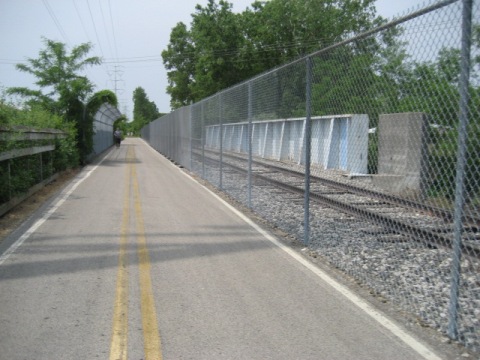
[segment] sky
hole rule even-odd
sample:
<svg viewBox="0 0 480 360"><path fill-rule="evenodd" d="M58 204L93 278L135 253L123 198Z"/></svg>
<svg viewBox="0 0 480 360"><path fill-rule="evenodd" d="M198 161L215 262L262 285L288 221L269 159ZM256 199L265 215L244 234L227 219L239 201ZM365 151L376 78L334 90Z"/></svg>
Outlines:
<svg viewBox="0 0 480 360"><path fill-rule="evenodd" d="M95 48L88 54L101 57L104 64L86 70L85 74L96 86L95 91L109 89L116 92L119 102L119 110L131 120L133 108L132 94L137 87L143 87L150 101L154 102L162 113L170 112L170 96L166 93L167 75L160 53L167 48L172 28L181 21L189 27L196 4L206 5L208 0L180 0L176 1L154 0L0 0L0 90L10 87L18 86L36 89L34 76L15 70L15 63L24 62L28 58L37 58L39 53L44 47L42 37L65 43L69 50L80 44L90 42ZM422 0L377 0L375 5L379 15L389 19L409 13L432 2ZM234 12L243 12L254 0L231 0Z"/></svg>

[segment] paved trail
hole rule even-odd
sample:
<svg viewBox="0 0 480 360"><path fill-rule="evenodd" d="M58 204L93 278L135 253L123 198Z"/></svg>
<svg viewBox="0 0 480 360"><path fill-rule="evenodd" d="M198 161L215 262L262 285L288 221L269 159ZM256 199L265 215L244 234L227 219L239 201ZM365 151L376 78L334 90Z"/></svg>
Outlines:
<svg viewBox="0 0 480 360"><path fill-rule="evenodd" d="M52 202L43 208L29 223L34 227L19 229L0 248L0 308L0 359L221 359L403 359L436 358L434 353L407 336L403 340L373 317L328 283L315 271L265 237L230 208L138 139L127 139L119 149L113 148L98 166L90 165Z"/></svg>

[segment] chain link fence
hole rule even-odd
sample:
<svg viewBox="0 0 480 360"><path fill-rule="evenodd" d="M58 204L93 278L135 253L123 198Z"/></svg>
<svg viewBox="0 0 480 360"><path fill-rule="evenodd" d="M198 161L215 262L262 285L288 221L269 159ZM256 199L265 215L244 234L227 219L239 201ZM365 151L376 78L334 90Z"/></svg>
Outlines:
<svg viewBox="0 0 480 360"><path fill-rule="evenodd" d="M348 34L339 43L226 90L202 101L175 111L151 123L142 130L142 136L158 151L208 181L287 233L304 242L308 251L355 278L374 293L410 313L419 323L436 329L475 352L480 352L480 77L480 1L450 1L431 1L423 9L416 9L364 34Z"/></svg>
<svg viewBox="0 0 480 360"><path fill-rule="evenodd" d="M117 119L121 117L120 111L114 106L108 103L103 103L95 114L94 116L93 123L94 132L93 135L93 150L91 154L89 154L88 158L91 159L100 154L111 146L113 146L113 141L114 123Z"/></svg>

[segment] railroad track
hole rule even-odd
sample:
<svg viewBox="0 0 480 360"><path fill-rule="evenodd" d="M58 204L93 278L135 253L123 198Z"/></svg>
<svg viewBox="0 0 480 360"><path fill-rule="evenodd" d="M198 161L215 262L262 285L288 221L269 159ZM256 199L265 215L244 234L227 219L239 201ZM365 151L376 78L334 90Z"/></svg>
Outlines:
<svg viewBox="0 0 480 360"><path fill-rule="evenodd" d="M451 222L454 216L450 211L434 207L392 195L338 182L330 179L311 176L310 197L311 201L347 214L365 219L382 227L386 233L394 233L425 244L430 247L435 247L439 246L451 248L453 236ZM256 160L251 163L256 167L252 171L252 181L266 183L299 196L304 196L304 188L300 183L305 173L261 161ZM475 240L471 241L472 236L476 236L480 219L470 216L464 218L465 228L469 236L464 236L462 243L462 250L464 254L480 258L480 247ZM246 174L245 164L246 158L238 155L228 154L222 154L222 165L231 170L242 174ZM431 226L414 224L418 216L417 212L423 214L431 219ZM205 161L218 166L219 160L205 155ZM349 201L341 199L347 196ZM204 154L213 153L210 150Z"/></svg>

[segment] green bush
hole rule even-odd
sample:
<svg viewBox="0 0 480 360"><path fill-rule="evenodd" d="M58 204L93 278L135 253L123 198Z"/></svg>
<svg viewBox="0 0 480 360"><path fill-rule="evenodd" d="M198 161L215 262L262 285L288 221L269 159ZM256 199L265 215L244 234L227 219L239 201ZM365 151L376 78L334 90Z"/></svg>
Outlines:
<svg viewBox="0 0 480 360"><path fill-rule="evenodd" d="M0 126L10 131L8 139L0 139L0 153L16 149L29 148L36 146L55 145L54 151L20 157L0 162L0 183L4 185L0 187L0 203L4 203L13 197L24 193L34 185L60 171L79 166L79 152L76 143L76 131L75 124L71 122L66 122L60 117L40 109L18 109L11 105L7 104L0 99ZM23 140L20 136L22 126L39 130L53 129L60 130L64 133L64 137L51 140Z"/></svg>

